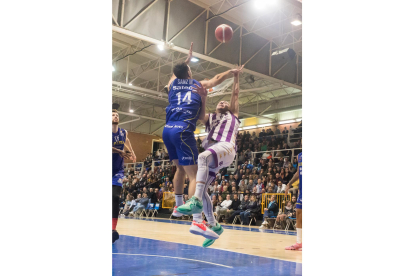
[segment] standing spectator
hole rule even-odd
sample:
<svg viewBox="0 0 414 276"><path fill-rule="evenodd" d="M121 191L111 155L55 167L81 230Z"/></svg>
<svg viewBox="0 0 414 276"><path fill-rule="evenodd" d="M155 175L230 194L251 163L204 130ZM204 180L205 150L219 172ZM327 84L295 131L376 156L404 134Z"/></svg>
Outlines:
<svg viewBox="0 0 414 276"><path fill-rule="evenodd" d="M154 203L154 207L155 205L155 204L157 201L157 197L156 193L155 193L153 188L150 188L149 197L151 199L151 203Z"/></svg>

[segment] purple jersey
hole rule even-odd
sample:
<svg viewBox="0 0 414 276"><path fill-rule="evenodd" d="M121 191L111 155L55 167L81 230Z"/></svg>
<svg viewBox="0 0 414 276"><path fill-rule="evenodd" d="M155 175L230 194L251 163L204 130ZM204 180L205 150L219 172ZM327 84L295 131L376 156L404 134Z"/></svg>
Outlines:
<svg viewBox="0 0 414 276"><path fill-rule="evenodd" d="M209 119L206 125L206 129L209 133L207 137L206 141L214 140L215 141L227 142L231 143L235 148L236 144L236 137L238 132L238 128L240 124L239 119L233 114L229 110L225 113L213 114L209 114Z"/></svg>

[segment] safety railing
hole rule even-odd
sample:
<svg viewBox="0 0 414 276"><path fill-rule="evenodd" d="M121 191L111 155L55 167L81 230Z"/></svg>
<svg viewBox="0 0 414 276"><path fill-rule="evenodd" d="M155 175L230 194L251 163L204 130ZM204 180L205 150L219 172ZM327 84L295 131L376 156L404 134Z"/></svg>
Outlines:
<svg viewBox="0 0 414 276"><path fill-rule="evenodd" d="M162 208L173 208L175 205L175 193L173 192L163 192L162 204Z"/></svg>
<svg viewBox="0 0 414 276"><path fill-rule="evenodd" d="M278 204L279 210L281 209L282 211L285 206L285 194L283 193L264 193L262 194L261 211L263 215L264 213L264 208L267 208L268 205L271 200L271 198L274 194L276 197L276 201ZM287 201L291 201L291 194L289 193L288 192Z"/></svg>
<svg viewBox="0 0 414 276"><path fill-rule="evenodd" d="M157 161L152 161L152 163L151 170L154 171L155 166L161 166L162 170L163 169L173 166L173 163L171 161L167 160L155 160Z"/></svg>
<svg viewBox="0 0 414 276"><path fill-rule="evenodd" d="M145 165L144 164L143 162L138 162L134 163L124 163L124 167L127 168L141 168Z"/></svg>
<svg viewBox="0 0 414 276"><path fill-rule="evenodd" d="M302 150L302 148L291 148L293 149L288 149L274 150L262 151L256 152L252 152L252 160L249 161L253 162L253 161L256 157L256 155L262 153L262 154L266 153L270 153L272 156L272 158L275 158L276 155L275 152L279 152L290 151L292 152L291 155L284 155L283 158L288 157L290 156L291 160L291 164L296 156L295 157L294 152L296 150Z"/></svg>

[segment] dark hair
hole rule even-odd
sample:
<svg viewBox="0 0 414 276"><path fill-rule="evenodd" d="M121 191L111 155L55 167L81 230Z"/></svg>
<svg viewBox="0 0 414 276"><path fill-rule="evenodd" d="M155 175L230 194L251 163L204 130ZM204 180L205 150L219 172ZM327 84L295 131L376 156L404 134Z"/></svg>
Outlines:
<svg viewBox="0 0 414 276"><path fill-rule="evenodd" d="M179 79L187 79L189 77L188 72L188 67L186 63L184 62L180 63L179 63L174 66L173 71L174 75Z"/></svg>
<svg viewBox="0 0 414 276"><path fill-rule="evenodd" d="M112 109L113 114L114 113L118 113L119 112L115 109Z"/></svg>

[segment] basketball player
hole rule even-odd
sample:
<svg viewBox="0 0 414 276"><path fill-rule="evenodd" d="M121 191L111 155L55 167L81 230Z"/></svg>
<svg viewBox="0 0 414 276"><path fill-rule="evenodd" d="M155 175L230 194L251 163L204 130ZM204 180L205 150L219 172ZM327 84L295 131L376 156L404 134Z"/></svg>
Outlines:
<svg viewBox="0 0 414 276"><path fill-rule="evenodd" d="M129 140L127 136L127 131L123 129L118 127L119 119L119 115L117 110L112 110L112 240L113 244L119 238L119 234L116 230L119 212L119 206L120 196L122 189L122 183L124 176L124 159L131 159L135 164L136 160L136 157L133 150ZM126 147L128 151L124 151L124 146Z"/></svg>
<svg viewBox="0 0 414 276"><path fill-rule="evenodd" d="M243 66L233 72L234 78L233 89L230 104L225 101L220 101L217 106L215 114L207 114L202 121L206 125L206 129L209 133L202 144L206 150L198 156L198 170L196 180L196 190L194 196L184 205L177 208L178 212L187 215L193 214L194 219L190 229L191 233L204 236L206 239L203 244L203 247L207 247L213 244L223 231L222 226L217 223L213 215L213 208L211 200L207 192L209 186L215 179L216 174L221 168L229 166L234 160L236 153L236 138L240 122L238 118L239 108L238 98L239 94L239 75ZM201 213L202 209L209 223L202 222Z"/></svg>
<svg viewBox="0 0 414 276"><path fill-rule="evenodd" d="M302 251L302 154L301 152L298 156L298 169L294 176L292 178L287 185L285 192L285 197L287 197L287 194L290 187L292 183L293 183L299 179L299 195L297 199L296 206L296 221L297 239L297 243L291 246L286 247L285 250L297 250Z"/></svg>
<svg viewBox="0 0 414 276"><path fill-rule="evenodd" d="M177 169L173 181L176 205L173 212L173 216L178 217L183 216L175 209L183 204L184 180L186 173L190 179L188 193L190 197L194 194L196 181L198 153L194 132L196 128L197 120L205 118L205 108L207 92L205 90L218 85L233 74L231 73L238 70L236 68L217 75L212 80L204 80L199 82L193 79L191 70L188 65L192 57L192 53L193 43L191 43L188 56L185 62L176 64L173 69L173 75L168 84L168 89L169 105L166 109L166 124L163 131L163 139L164 143L167 148L170 160L173 161Z"/></svg>

